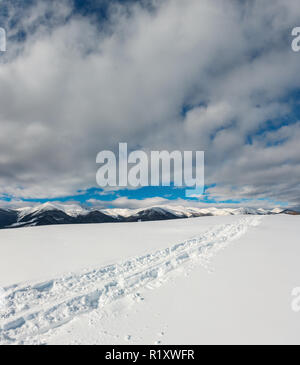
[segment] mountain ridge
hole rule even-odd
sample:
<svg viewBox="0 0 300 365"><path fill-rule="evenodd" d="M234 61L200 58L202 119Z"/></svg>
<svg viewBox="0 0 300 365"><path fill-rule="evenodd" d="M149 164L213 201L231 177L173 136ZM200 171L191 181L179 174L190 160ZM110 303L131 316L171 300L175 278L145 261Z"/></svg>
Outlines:
<svg viewBox="0 0 300 365"><path fill-rule="evenodd" d="M208 208L202 208L178 206L154 206L146 208L132 209L87 209L77 205L66 205L60 204L47 203L34 207L30 207L14 209L0 209L0 229L4 229L25 227L67 224L81 224L104 223L131 222L164 220L188 218L196 217L211 216L242 215L273 215L277 214L300 215L300 213L291 209L285 209L277 208L271 209L239 207L241 208L218 208L214 207Z"/></svg>

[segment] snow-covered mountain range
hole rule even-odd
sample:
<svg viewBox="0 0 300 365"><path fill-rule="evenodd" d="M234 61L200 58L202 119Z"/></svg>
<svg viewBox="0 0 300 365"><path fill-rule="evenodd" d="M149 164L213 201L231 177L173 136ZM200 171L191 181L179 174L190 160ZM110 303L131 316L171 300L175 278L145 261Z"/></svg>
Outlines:
<svg viewBox="0 0 300 365"><path fill-rule="evenodd" d="M299 214L298 212L291 210L277 208L273 209L253 208L202 208L178 206L161 206L138 209L106 209L100 210L84 208L78 205L66 205L55 203L46 203L35 207L31 207L14 209L0 209L0 229L7 228L64 224L110 223L119 222L127 222L150 221L173 219L207 216L249 215Z"/></svg>

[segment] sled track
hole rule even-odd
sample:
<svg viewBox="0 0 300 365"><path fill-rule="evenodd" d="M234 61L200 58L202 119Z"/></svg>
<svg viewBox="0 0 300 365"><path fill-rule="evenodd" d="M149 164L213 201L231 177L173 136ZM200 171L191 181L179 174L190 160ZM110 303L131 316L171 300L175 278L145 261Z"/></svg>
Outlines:
<svg viewBox="0 0 300 365"><path fill-rule="evenodd" d="M199 262L204 265L220 250L227 246L231 241L238 238L245 233L250 226L255 226L260 223L261 217L253 216L251 217L243 217L234 223L215 227L197 237L156 252L104 267L73 274L69 274L49 281L25 286L15 285L5 289L5 299L6 305L5 310L0 311L0 344L26 344L39 343L39 335L44 334L50 330L61 326L78 316L104 307L108 304L122 297L132 294L143 288L157 285L168 279L169 273L192 262Z"/></svg>

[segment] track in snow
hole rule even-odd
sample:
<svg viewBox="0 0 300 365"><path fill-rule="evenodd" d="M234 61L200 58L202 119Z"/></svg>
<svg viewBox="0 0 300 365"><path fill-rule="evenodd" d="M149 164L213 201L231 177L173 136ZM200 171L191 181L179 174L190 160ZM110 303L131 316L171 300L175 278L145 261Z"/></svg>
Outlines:
<svg viewBox="0 0 300 365"><path fill-rule="evenodd" d="M122 297L126 296L146 287L152 287L168 279L169 273L192 262L199 262L204 265L221 249L225 247L233 240L238 238L246 232L248 228L259 224L261 217L244 217L233 224L228 224L216 227L199 236L168 248L122 262L104 267L73 274L69 274L49 281L25 286L17 285L7 288L5 294L6 306L5 311L0 312L0 344L7 344L11 343L22 344L39 343L39 336L53 329L61 326L82 314L101 309L108 304Z"/></svg>

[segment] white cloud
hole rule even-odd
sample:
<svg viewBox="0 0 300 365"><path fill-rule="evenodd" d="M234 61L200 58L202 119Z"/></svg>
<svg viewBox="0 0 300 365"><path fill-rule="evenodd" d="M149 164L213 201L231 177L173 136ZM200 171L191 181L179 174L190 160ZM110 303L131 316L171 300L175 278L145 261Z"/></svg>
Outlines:
<svg viewBox="0 0 300 365"><path fill-rule="evenodd" d="M262 128L267 120L278 118L282 120L292 111L290 102L282 97L300 86L299 55L290 50L290 30L299 22L300 8L297 0L262 2L217 1L175 0L154 2L158 6L153 13L138 5L117 6L111 13L109 22L100 31L90 19L77 16L68 21L63 21L72 11L69 2L59 3L58 13L45 24L45 12L49 10L49 2L40 1L38 6L20 16L22 29L33 30L22 45L13 41L8 44L8 51L0 65L0 192L20 197L52 197L74 193L79 189L95 186L96 156L101 149L117 149L119 142L128 142L132 148L159 149L197 149L206 151L206 183L219 183L223 187L209 190L221 198L230 198L234 190L236 197L257 198L267 197L299 204L299 124L293 124L262 136L254 136L252 145L246 145L247 136ZM183 105L191 106L191 110L182 117L181 112ZM277 138L284 138L281 144L270 146ZM18 29L8 29L9 33L17 33ZM129 6L131 10L130 16L126 10ZM12 6L10 16L15 13Z"/></svg>
<svg viewBox="0 0 300 365"><path fill-rule="evenodd" d="M126 197L121 197L111 201L98 200L96 199L91 199L87 201L91 208L98 209L115 208L124 209L122 208L133 209L137 209L154 207L161 206L171 206L175 207L178 206L204 208L210 208L214 207L221 208L236 208L245 206L249 207L258 208L267 208L282 207L282 205L275 201L263 201L258 199L254 199L250 201L238 203L218 203L214 204L205 202L200 202L195 200L189 201L182 199L178 199L170 200L163 198L159 197L147 198L139 200L137 199L130 199Z"/></svg>
<svg viewBox="0 0 300 365"><path fill-rule="evenodd" d="M126 197L120 197L112 201L106 201L94 199L91 199L86 202L94 208L97 209L101 209L109 207L120 208L124 208L133 209L150 207L154 206L159 205L169 204L171 202L169 200L159 197L148 198L140 200L136 199L129 199Z"/></svg>

